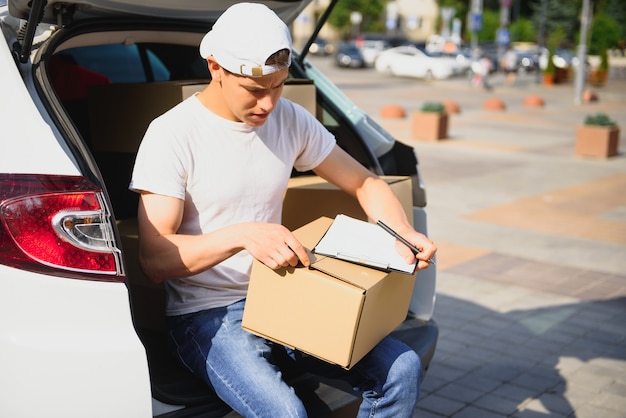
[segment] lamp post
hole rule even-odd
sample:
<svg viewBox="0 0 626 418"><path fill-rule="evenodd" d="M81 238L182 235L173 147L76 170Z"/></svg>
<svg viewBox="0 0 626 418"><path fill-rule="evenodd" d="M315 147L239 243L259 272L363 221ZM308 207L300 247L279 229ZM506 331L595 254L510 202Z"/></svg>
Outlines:
<svg viewBox="0 0 626 418"><path fill-rule="evenodd" d="M512 0L500 0L500 26L497 32L498 56L498 62L501 62L505 49L510 43L510 33L508 28L509 22L509 12L512 4Z"/></svg>
<svg viewBox="0 0 626 418"><path fill-rule="evenodd" d="M352 27L353 38L357 38L360 33L360 25L362 21L362 16L361 12L356 11L352 11L350 15L350 19Z"/></svg>
<svg viewBox="0 0 626 418"><path fill-rule="evenodd" d="M539 48L538 61L543 51L542 50L545 46L546 42L545 41L545 30L547 15L547 0L542 0L541 6L541 10L539 28L539 34L538 38L539 42ZM537 63L536 80L538 84L542 82L542 77L541 73L542 73L539 63ZM550 59L549 54L548 55L548 59Z"/></svg>
<svg viewBox="0 0 626 418"><path fill-rule="evenodd" d="M471 5L471 9L468 15L468 23L471 30L471 47L473 59L476 60L479 58L477 48L478 48L477 37L477 33L482 30L482 17L483 5L482 0L472 0Z"/></svg>
<svg viewBox="0 0 626 418"><path fill-rule="evenodd" d="M399 9L398 4L394 1L390 1L392 2L387 3L386 10L387 17L386 18L386 24L387 34L390 36L395 36L397 28L398 22Z"/></svg>
<svg viewBox="0 0 626 418"><path fill-rule="evenodd" d="M583 0L581 16L581 24L579 45L577 49L578 67L576 71L575 86L575 95L574 102L578 105L582 103L582 97L585 81L585 65L587 53L587 35L589 24L589 20L590 0Z"/></svg>

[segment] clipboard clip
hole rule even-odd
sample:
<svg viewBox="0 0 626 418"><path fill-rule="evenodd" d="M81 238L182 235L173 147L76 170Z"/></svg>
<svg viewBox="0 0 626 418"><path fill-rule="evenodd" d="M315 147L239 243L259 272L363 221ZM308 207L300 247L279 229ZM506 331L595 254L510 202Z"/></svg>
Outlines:
<svg viewBox="0 0 626 418"><path fill-rule="evenodd" d="M338 260L339 259L366 266L377 268L382 270L389 271L390 269L389 263L387 263L366 259L356 256L344 253L337 252L335 256Z"/></svg>

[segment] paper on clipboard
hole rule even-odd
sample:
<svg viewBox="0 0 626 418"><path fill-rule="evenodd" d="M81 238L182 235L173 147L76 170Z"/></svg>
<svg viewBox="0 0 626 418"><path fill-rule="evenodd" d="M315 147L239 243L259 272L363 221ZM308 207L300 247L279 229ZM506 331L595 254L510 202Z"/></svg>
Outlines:
<svg viewBox="0 0 626 418"><path fill-rule="evenodd" d="M416 267L416 262L409 265L397 251L395 245L395 238L389 234L378 225L352 218L345 215L337 215L328 230L313 250L317 254L323 255L361 264L380 269L397 271L408 274L413 274Z"/></svg>

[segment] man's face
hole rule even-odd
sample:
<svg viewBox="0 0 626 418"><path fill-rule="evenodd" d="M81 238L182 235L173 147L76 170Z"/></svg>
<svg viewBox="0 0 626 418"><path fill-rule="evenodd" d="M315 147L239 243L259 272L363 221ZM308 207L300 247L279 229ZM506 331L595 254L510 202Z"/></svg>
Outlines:
<svg viewBox="0 0 626 418"><path fill-rule="evenodd" d="M242 122L255 127L263 125L266 121L281 95L284 84L288 77L288 68L275 73L256 78L240 76L229 73L222 69L221 85L224 103L230 115L222 115L234 121Z"/></svg>

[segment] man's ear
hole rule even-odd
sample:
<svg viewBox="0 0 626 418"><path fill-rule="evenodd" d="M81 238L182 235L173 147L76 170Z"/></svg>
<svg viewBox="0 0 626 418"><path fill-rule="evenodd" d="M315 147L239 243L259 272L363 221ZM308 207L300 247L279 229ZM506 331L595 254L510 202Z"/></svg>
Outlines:
<svg viewBox="0 0 626 418"><path fill-rule="evenodd" d="M221 67L217 62L212 56L208 56L210 57L207 57L207 61L208 69L211 75L212 80L221 81L221 76L222 74Z"/></svg>

